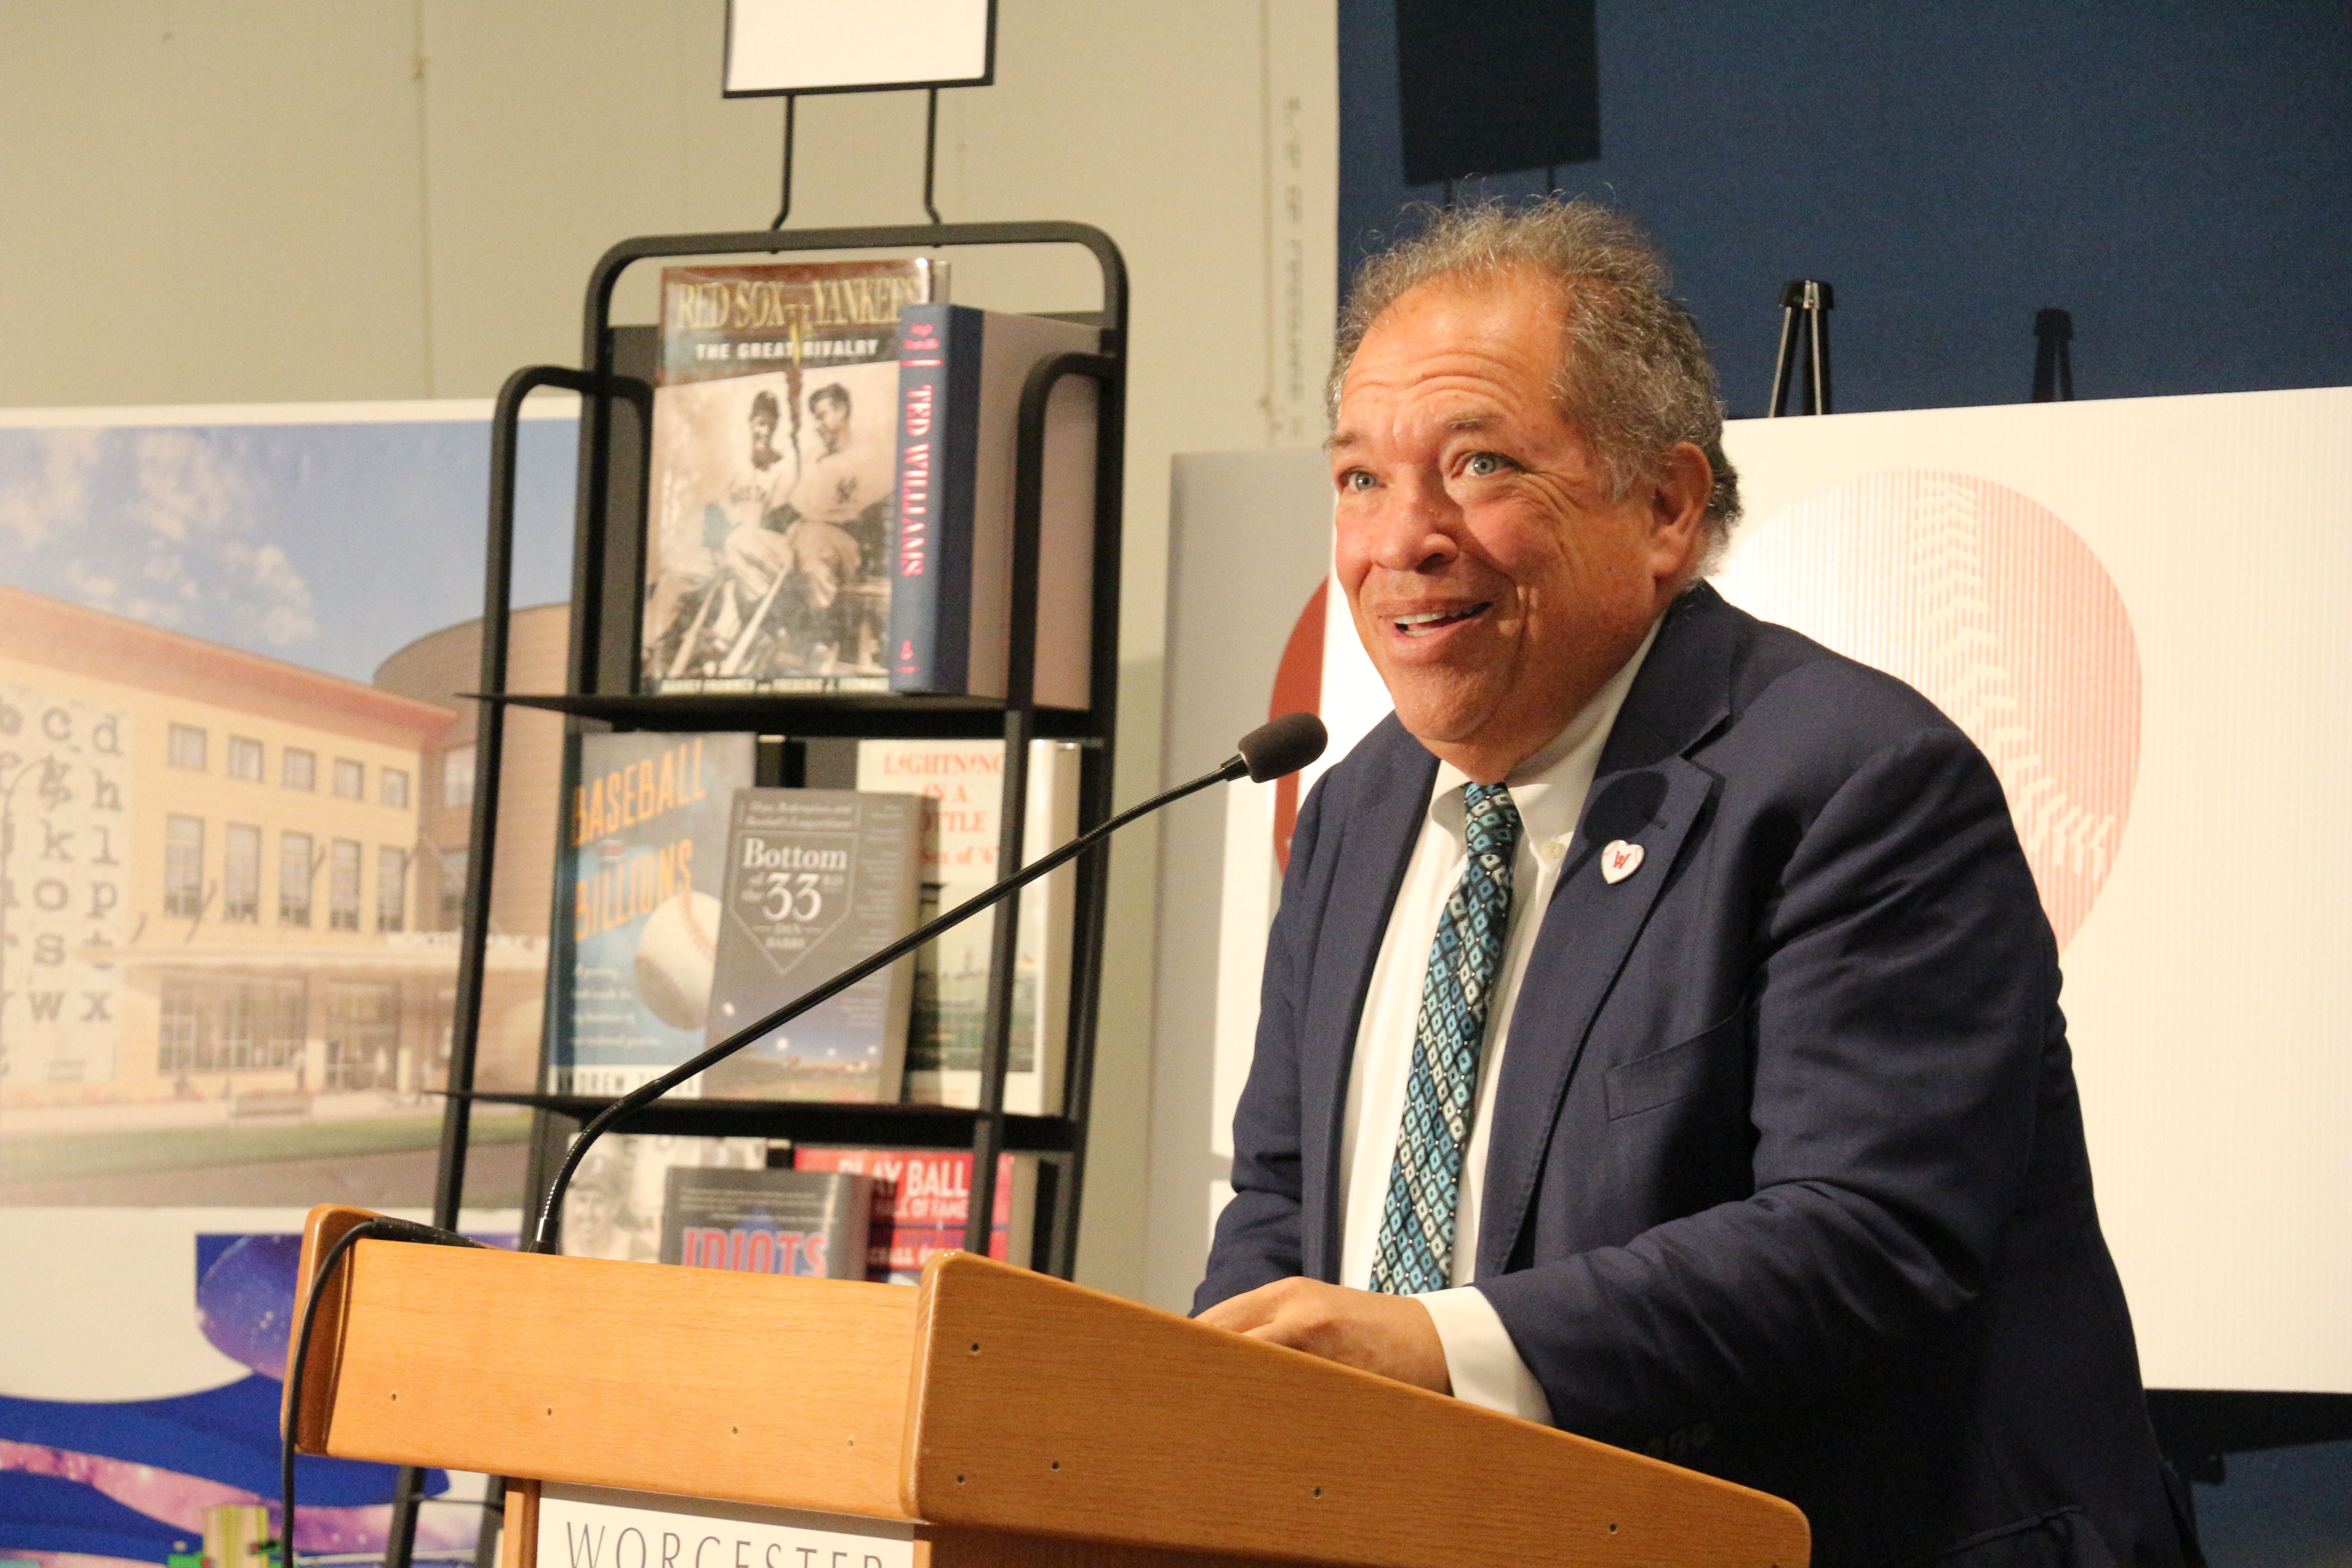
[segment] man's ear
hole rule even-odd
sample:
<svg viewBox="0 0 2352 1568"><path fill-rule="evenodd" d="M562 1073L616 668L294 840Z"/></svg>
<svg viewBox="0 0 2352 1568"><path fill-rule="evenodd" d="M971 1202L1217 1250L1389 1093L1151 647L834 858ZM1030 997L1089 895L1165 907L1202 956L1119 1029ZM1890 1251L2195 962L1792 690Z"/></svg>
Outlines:
<svg viewBox="0 0 2352 1568"><path fill-rule="evenodd" d="M1699 446L1685 441L1669 449L1662 458L1651 501L1651 537L1661 578L1678 589L1698 568L1705 556L1707 542L1705 516L1715 481L1712 465Z"/></svg>

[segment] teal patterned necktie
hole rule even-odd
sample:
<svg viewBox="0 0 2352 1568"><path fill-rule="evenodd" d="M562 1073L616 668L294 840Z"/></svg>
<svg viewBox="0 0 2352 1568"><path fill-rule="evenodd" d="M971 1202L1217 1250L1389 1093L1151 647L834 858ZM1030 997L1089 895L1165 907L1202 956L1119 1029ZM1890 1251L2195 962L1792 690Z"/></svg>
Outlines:
<svg viewBox="0 0 2352 1568"><path fill-rule="evenodd" d="M1511 902L1513 858L1522 824L1506 786L1472 784L1465 788L1468 861L1444 909L1433 943L1417 1021L1412 1067L1371 1279L1372 1290L1410 1295L1450 1287L1464 1158L1474 1117L1480 1060L1492 990L1501 968Z"/></svg>

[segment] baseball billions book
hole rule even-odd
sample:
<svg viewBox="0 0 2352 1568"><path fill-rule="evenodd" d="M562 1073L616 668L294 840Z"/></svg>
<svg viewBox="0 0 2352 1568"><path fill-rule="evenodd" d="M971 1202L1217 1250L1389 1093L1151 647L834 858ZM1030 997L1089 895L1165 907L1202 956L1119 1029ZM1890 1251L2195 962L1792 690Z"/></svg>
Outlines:
<svg viewBox="0 0 2352 1568"><path fill-rule="evenodd" d="M580 779L572 803L564 867L572 917L559 960L569 968L569 984L560 983L550 1088L555 1094L624 1094L702 1048L715 958L730 805L735 790L753 779L755 738L743 733L622 732L582 735Z"/></svg>

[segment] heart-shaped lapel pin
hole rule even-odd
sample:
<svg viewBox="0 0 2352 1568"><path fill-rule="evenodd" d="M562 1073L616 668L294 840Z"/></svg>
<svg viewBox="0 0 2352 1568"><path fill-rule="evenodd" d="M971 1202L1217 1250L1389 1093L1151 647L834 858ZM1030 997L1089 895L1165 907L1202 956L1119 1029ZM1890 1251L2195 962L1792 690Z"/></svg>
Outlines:
<svg viewBox="0 0 2352 1568"><path fill-rule="evenodd" d="M1613 885L1628 878L1639 868L1643 858L1643 845L1620 839L1610 842L1601 852L1600 865L1604 882Z"/></svg>

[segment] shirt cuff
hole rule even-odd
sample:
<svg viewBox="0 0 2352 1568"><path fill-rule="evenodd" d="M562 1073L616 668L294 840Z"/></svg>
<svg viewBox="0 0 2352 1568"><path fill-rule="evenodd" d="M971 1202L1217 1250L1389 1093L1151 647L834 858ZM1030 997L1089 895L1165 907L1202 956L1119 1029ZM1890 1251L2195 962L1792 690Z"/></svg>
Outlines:
<svg viewBox="0 0 2352 1568"><path fill-rule="evenodd" d="M1550 1406L1542 1387L1518 1354L1496 1310L1486 1296L1475 1287L1467 1286L1422 1293L1415 1297L1429 1312L1443 1347L1454 1397L1479 1406L1544 1425L1551 1425Z"/></svg>

